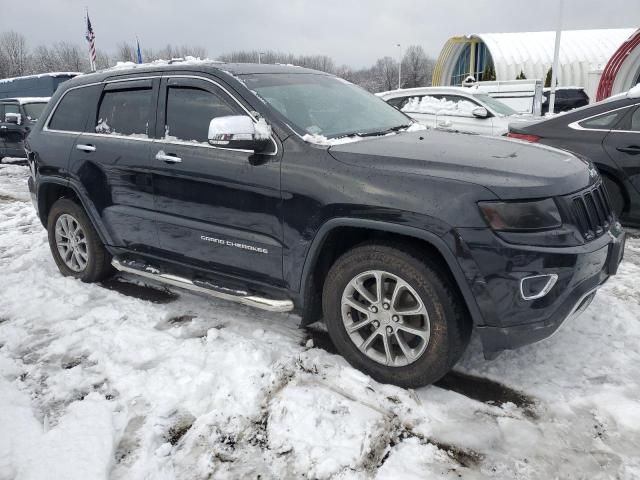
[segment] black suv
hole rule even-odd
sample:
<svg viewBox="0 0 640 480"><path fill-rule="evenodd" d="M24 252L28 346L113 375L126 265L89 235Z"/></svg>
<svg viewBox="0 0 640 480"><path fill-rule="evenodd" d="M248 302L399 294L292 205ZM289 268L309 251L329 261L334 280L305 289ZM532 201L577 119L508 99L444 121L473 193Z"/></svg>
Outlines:
<svg viewBox="0 0 640 480"><path fill-rule="evenodd" d="M25 158L24 144L24 140L39 117L47 103L48 98L33 97L35 98L9 98L0 100L0 161L5 157L14 157Z"/></svg>
<svg viewBox="0 0 640 480"><path fill-rule="evenodd" d="M61 272L88 282L98 281L117 269L271 311L300 313L305 325L323 318L336 348L351 363L380 381L417 387L435 381L447 372L462 354L474 329L479 333L487 356L548 337L567 319L586 308L598 287L617 270L625 242L596 169L569 153L512 140L427 131L382 100L335 76L292 66L184 62L101 72L76 78L61 86L26 143L32 176L28 184L43 225L47 228L52 254Z"/></svg>

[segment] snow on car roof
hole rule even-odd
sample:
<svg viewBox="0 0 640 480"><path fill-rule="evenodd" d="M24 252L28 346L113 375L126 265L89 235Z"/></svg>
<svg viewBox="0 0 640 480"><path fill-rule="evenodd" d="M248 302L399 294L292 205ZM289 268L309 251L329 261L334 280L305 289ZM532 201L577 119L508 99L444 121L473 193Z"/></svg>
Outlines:
<svg viewBox="0 0 640 480"><path fill-rule="evenodd" d="M17 80L30 79L40 78L47 77L74 76L82 75L82 72L49 72L45 73L33 75L23 76L0 79L0 83L9 83Z"/></svg>
<svg viewBox="0 0 640 480"><path fill-rule="evenodd" d="M49 101L50 97L14 97L10 98L5 98L0 100L5 101L16 101L21 104L36 103L46 103Z"/></svg>

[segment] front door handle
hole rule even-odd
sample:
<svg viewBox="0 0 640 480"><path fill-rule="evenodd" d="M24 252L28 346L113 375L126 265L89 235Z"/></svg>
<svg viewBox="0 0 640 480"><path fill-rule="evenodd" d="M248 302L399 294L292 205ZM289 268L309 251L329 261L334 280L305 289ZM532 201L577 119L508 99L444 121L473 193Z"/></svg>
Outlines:
<svg viewBox="0 0 640 480"><path fill-rule="evenodd" d="M77 150L80 150L86 152L94 152L96 151L96 147L94 145L84 144L77 144L76 147Z"/></svg>
<svg viewBox="0 0 640 480"><path fill-rule="evenodd" d="M621 152L626 153L633 155L635 155L640 154L640 146L630 145L632 146L622 147L617 147L616 149Z"/></svg>
<svg viewBox="0 0 640 480"><path fill-rule="evenodd" d="M155 157L156 161L157 160L163 161L167 163L181 163L182 159L174 154L166 154L163 150L159 150Z"/></svg>

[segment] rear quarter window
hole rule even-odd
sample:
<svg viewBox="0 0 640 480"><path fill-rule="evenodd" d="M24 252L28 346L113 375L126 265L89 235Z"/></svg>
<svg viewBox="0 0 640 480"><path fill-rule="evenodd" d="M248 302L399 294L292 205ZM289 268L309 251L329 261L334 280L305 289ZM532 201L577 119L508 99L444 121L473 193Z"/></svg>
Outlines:
<svg viewBox="0 0 640 480"><path fill-rule="evenodd" d="M582 128L589 129L608 130L613 129L620 120L620 119L629 111L625 108L614 111L608 112L577 122Z"/></svg>
<svg viewBox="0 0 640 480"><path fill-rule="evenodd" d="M47 126L51 130L75 132L80 132L84 131L88 112L95 100L96 87L82 87L67 91L57 105Z"/></svg>

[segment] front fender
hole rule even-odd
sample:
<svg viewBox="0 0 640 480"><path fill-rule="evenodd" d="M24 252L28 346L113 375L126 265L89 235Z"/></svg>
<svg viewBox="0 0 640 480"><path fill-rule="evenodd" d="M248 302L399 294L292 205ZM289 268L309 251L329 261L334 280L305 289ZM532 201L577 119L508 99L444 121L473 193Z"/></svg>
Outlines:
<svg viewBox="0 0 640 480"><path fill-rule="evenodd" d="M302 270L300 286L300 297L304 299L316 262L325 240L333 229L341 227L354 227L401 235L413 238L427 242L439 252L449 268L462 294L475 325L483 325L484 321L465 275L458 261L458 257L466 257L464 244L460 236L453 229L440 236L429 231L410 226L365 219L351 218L332 218L324 223L317 232L309 248Z"/></svg>

